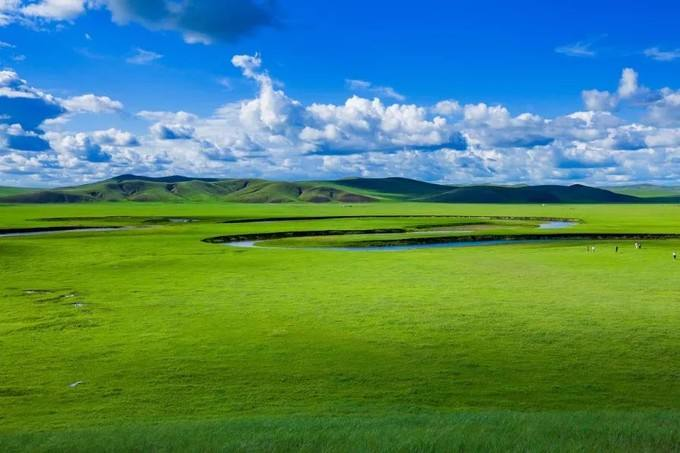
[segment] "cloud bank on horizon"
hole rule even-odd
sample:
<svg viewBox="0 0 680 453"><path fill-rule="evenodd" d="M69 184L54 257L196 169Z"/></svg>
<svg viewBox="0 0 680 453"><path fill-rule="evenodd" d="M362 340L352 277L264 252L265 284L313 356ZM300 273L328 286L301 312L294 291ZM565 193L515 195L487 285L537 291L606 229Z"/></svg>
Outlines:
<svg viewBox="0 0 680 453"><path fill-rule="evenodd" d="M288 95L282 83L270 76L260 55L237 54L230 61L255 88L251 97L217 106L212 114L201 115L187 111L166 111L152 108L129 113L122 102L102 93L83 93L65 98L35 86L10 67L0 71L0 184L55 185L92 181L123 173L156 175L179 174L224 177L262 177L283 179L402 176L447 183L570 183L576 181L602 185L642 182L675 183L680 175L680 90L671 87L651 88L640 83L640 75L632 68L622 68L620 80L607 91L585 88L582 92L583 109L564 115L547 117L531 112L513 113L504 105L443 99L430 103L411 103L401 91L364 80L345 78L346 87L352 94L343 102L302 102ZM71 21L93 9L107 9L115 23L135 22L148 29L178 32L188 44L209 44L215 41L232 41L261 27L276 25L276 4L271 1L239 0L230 1L102 0L43 0L38 2L0 1L0 24L38 26L42 23ZM78 130L78 117L132 116L146 124L146 131L139 133L113 128ZM580 42L554 50L569 57L594 57L591 44ZM163 58L161 54L139 47L127 62L143 67ZM670 62L678 52L656 50L648 52L650 58Z"/></svg>

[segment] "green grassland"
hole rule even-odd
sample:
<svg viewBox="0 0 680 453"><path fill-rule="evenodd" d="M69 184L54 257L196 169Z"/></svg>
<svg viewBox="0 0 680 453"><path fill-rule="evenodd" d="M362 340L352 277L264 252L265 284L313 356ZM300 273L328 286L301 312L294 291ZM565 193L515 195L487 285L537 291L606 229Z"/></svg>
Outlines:
<svg viewBox="0 0 680 453"><path fill-rule="evenodd" d="M33 189L22 188L12 187L8 187L0 186L0 197L10 196L14 195L18 195L31 192Z"/></svg>
<svg viewBox="0 0 680 453"><path fill-rule="evenodd" d="M208 237L265 232L404 228L409 231L381 238L410 237L416 227L431 235L460 234L457 228L471 228L480 233L536 231L537 218L580 219L570 232L619 233L680 233L679 205L499 205L404 203L318 204L116 203L0 205L0 229L59 226L128 226L120 231L55 233L50 235L0 238L0 451L680 451L680 261L672 261L671 252L680 250L680 240L647 240L639 251L628 241L565 241L480 247L427 249L398 252L351 252L319 248L349 237L277 240L279 247L245 249L203 242ZM339 218L275 221L276 217L335 217ZM370 235L358 235L353 241L371 240ZM240 224L239 219L270 219ZM596 253L584 250L596 244Z"/></svg>

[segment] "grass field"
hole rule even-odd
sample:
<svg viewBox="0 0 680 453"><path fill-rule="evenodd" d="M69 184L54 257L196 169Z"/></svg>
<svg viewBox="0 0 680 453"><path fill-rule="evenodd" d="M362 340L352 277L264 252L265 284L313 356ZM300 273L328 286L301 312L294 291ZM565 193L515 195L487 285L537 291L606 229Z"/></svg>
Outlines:
<svg viewBox="0 0 680 453"><path fill-rule="evenodd" d="M438 216L506 216L580 219L573 232L680 233L680 207L673 205L462 205L409 203L287 205L120 203L63 205L0 205L0 229L46 226L131 226L125 230L0 238L0 451L440 451L680 451L680 265L670 255L680 248L679 240L646 241L639 251L628 241L570 241L382 253L296 248L294 239L286 247L244 249L202 242L207 237L261 232L369 229L474 224L480 220ZM221 223L227 220L305 216L368 216L360 218ZM489 233L509 227L507 219L480 230ZM517 222L516 232L535 231L535 222ZM428 217L374 217L387 215Z"/></svg>

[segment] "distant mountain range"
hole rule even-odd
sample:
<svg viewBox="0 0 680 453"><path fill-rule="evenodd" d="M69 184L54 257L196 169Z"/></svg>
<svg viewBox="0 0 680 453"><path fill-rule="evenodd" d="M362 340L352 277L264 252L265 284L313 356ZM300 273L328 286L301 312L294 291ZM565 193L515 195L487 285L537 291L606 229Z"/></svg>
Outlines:
<svg viewBox="0 0 680 453"><path fill-rule="evenodd" d="M332 181L309 181L295 182L273 181L258 179L226 179L173 176L155 178L135 175L122 175L96 183L47 190L35 189L0 188L0 203L73 203L107 201L171 202L221 202L268 203L303 202L321 203L329 202L354 203L388 201L432 202L449 203L680 203L680 189L664 191L660 187L655 191L650 188L655 186L632 186L625 188L600 189L577 184L568 186L552 185L522 186L453 186L436 184L403 178L351 178Z"/></svg>

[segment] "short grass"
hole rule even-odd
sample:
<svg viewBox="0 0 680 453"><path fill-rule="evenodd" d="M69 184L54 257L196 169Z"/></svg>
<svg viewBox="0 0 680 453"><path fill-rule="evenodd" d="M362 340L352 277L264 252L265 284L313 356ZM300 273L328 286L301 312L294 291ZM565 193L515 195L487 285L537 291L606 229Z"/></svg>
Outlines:
<svg viewBox="0 0 680 453"><path fill-rule="evenodd" d="M680 232L680 207L668 205L620 206L551 206L387 204L352 206L109 203L65 206L0 206L0 228L59 225L132 225L138 228L112 232L87 232L0 239L0 451L180 451L397 451L563 451L584 450L673 451L680 446L680 320L678 280L680 264L670 258L680 241L647 241L640 251L625 242L566 242L382 253L295 249L242 249L201 242L205 237L264 231L379 228L443 223L441 217L345 219L223 224L218 220L277 216L388 215L481 215L565 217L584 220L574 231L613 232ZM161 222L167 218L195 218L197 222ZM586 252L586 245L597 245L597 252Z"/></svg>

